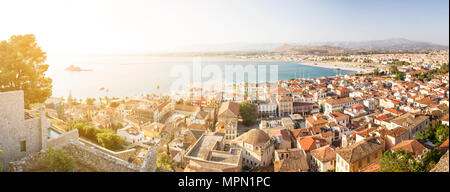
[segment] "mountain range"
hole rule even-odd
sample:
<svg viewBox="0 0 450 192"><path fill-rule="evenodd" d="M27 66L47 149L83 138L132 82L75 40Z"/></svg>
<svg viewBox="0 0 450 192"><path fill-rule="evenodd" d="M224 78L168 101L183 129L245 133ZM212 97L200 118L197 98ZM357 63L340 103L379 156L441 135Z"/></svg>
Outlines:
<svg viewBox="0 0 450 192"><path fill-rule="evenodd" d="M426 42L418 41L414 41L403 38L394 38L390 39L381 40L361 41L352 41L354 42L348 41L328 42L316 43L312 43L309 45L316 46L327 46L340 47L345 49L356 50L414 50L437 49L448 49L448 46L440 45Z"/></svg>
<svg viewBox="0 0 450 192"><path fill-rule="evenodd" d="M292 49L306 49L308 52L310 48L316 50L331 49L333 53L334 51L341 52L343 48L348 51L380 50L393 50L397 51L400 50L404 51L421 50L427 50L431 49L435 50L448 49L449 46L419 41L415 41L402 38L393 38L389 39L364 41L344 41L304 43L288 43L290 44L282 43L238 43L194 45L179 47L175 52L223 52L230 51L228 52L241 51L276 51Z"/></svg>

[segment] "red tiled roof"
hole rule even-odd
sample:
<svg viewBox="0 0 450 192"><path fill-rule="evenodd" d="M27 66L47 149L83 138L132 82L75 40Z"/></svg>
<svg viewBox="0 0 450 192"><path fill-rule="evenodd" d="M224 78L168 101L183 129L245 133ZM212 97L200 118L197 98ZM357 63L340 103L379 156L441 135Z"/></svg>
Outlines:
<svg viewBox="0 0 450 192"><path fill-rule="evenodd" d="M423 154L423 153L426 148L419 142L417 140L413 139L414 140L405 140L390 148L391 151L394 151L398 149L402 149L406 152L414 153L415 155L419 155Z"/></svg>
<svg viewBox="0 0 450 192"><path fill-rule="evenodd" d="M317 148L317 144L320 144L318 145L322 146L326 145L326 141L323 139L310 136L306 137L300 138L297 139L300 145L305 152L308 152Z"/></svg>

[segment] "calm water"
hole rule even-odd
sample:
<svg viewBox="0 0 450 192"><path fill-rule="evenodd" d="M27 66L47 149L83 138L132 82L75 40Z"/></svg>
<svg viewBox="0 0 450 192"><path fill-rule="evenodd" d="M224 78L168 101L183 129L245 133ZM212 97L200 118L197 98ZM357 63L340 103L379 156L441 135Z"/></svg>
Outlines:
<svg viewBox="0 0 450 192"><path fill-rule="evenodd" d="M60 97L62 96L67 97L70 89L74 98L99 97L120 97L131 96L144 93L164 93L168 92L173 82L180 77L175 76L171 76L171 70L177 67L182 66L187 67L186 73L190 73L192 78L193 57L165 57L143 56L53 56L49 55L48 58L49 69L46 75L53 79L53 97ZM269 65L278 65L278 80L287 80L293 78L314 78L326 76L334 76L338 74L350 74L355 72L343 70L338 71L331 69L302 65L297 62L263 61L244 60L225 58L201 58L202 67L210 65L216 65L222 68L226 65L262 65L267 66L267 75L269 72ZM70 65L80 66L83 69L92 69L92 71L72 72L63 70ZM108 89L108 92L100 90L101 88ZM161 90L156 90L158 84ZM202 80L208 80L207 77Z"/></svg>

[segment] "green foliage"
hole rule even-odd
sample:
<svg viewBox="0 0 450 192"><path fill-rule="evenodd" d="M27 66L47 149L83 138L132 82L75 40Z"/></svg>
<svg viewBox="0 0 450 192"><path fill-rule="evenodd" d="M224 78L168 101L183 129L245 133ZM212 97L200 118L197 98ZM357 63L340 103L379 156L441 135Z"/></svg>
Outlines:
<svg viewBox="0 0 450 192"><path fill-rule="evenodd" d="M251 167L247 166L248 165L243 165L242 169L243 171L247 171L251 170Z"/></svg>
<svg viewBox="0 0 450 192"><path fill-rule="evenodd" d="M435 134L436 143L434 143L438 146L442 144L449 136L449 127L442 124L441 124L436 127L436 136Z"/></svg>
<svg viewBox="0 0 450 192"><path fill-rule="evenodd" d="M60 150L55 150L51 148L50 148L45 152L47 166L51 171L58 172L70 172L74 170L76 166L75 161L75 159L71 156L64 153L64 151Z"/></svg>
<svg viewBox="0 0 450 192"><path fill-rule="evenodd" d="M447 62L446 64L442 64L438 72L441 74L449 73L449 65Z"/></svg>
<svg viewBox="0 0 450 192"><path fill-rule="evenodd" d="M440 68L438 69L433 69L428 71L424 73L416 74L414 76L423 82L427 82L434 78L437 75L444 74L449 72L449 65L447 64L442 64Z"/></svg>
<svg viewBox="0 0 450 192"><path fill-rule="evenodd" d="M399 149L393 152L389 150L383 153L379 163L380 165L380 172L413 172L420 171L420 167L419 162L417 162L414 158L412 153L408 153L402 150L403 149Z"/></svg>
<svg viewBox="0 0 450 192"><path fill-rule="evenodd" d="M301 128L300 122L296 121L295 120L294 128L297 129Z"/></svg>
<svg viewBox="0 0 450 192"><path fill-rule="evenodd" d="M112 122L112 130L118 131L116 130L123 128L124 126L118 121L116 120Z"/></svg>
<svg viewBox="0 0 450 192"><path fill-rule="evenodd" d="M449 136L449 127L441 123L441 124L438 125L434 127L431 125L424 131L420 131L416 134L415 138L421 142L423 143L429 141L438 146L444 142Z"/></svg>
<svg viewBox="0 0 450 192"><path fill-rule="evenodd" d="M378 68L375 68L373 72L373 73L375 76L379 76L380 74L380 72Z"/></svg>
<svg viewBox="0 0 450 192"><path fill-rule="evenodd" d="M400 61L397 59L395 59L391 62L387 64L390 64L396 66L405 66L403 65L407 66L412 64L406 61Z"/></svg>
<svg viewBox="0 0 450 192"><path fill-rule="evenodd" d="M122 150L124 145L126 144L125 138L122 136L118 135L114 132L112 130L106 129L101 132L96 134L96 136L98 141L102 146L111 150Z"/></svg>
<svg viewBox="0 0 450 192"><path fill-rule="evenodd" d="M431 169L435 167L435 166L439 161L442 155L440 151L435 149L433 149L431 150L426 152L423 157L421 165L421 169L425 171L425 172L429 172Z"/></svg>
<svg viewBox="0 0 450 192"><path fill-rule="evenodd" d="M215 125L214 124L210 124L209 126L209 130L212 132L215 132Z"/></svg>
<svg viewBox="0 0 450 192"><path fill-rule="evenodd" d="M431 127L428 127L428 128L424 130L426 131L420 131L415 135L415 139L416 139L422 143L424 143L428 141L433 141L435 137L435 133L434 130L431 129Z"/></svg>
<svg viewBox="0 0 450 192"><path fill-rule="evenodd" d="M123 145L127 144L126 143L125 138L116 134L113 130L107 129L99 129L93 126L88 124L86 120L70 120L66 122L65 127L66 130L69 131L73 129L78 129L79 135L93 142L97 142L104 147L108 149L117 151L118 150L124 150ZM113 122L113 128L118 128L123 125L119 124L121 123Z"/></svg>
<svg viewBox="0 0 450 192"><path fill-rule="evenodd" d="M85 102L87 103L85 104L92 106L94 103L96 99L94 98L86 98Z"/></svg>
<svg viewBox="0 0 450 192"><path fill-rule="evenodd" d="M158 150L157 157L157 166L159 167L163 167L169 169L173 169L174 162L173 161L171 157L169 151L165 152L161 150Z"/></svg>
<svg viewBox="0 0 450 192"><path fill-rule="evenodd" d="M403 81L405 79L406 75L406 73L402 72L397 72L395 77L393 78L396 80L402 80Z"/></svg>
<svg viewBox="0 0 450 192"><path fill-rule="evenodd" d="M77 124L76 128L78 129L80 135L84 137L89 138L91 140L97 140L97 134L102 132L103 131L91 125Z"/></svg>
<svg viewBox="0 0 450 192"><path fill-rule="evenodd" d="M45 73L48 69L48 65L43 63L46 61L46 53L42 51L40 47L38 46L34 35L14 35L7 41L0 41L0 92L7 91L20 90L24 90L24 96L25 108L29 108L32 103L42 103L52 95L52 79L48 77L45 77Z"/></svg>
<svg viewBox="0 0 450 192"><path fill-rule="evenodd" d="M121 104L118 102L111 102L109 106L113 108L115 108L119 106Z"/></svg>
<svg viewBox="0 0 450 192"><path fill-rule="evenodd" d="M393 152L389 150L385 152L382 156L380 160L380 171L383 172L429 172L437 163L440 159L442 155L440 151L435 149L426 152L420 162L413 157L413 153L408 153L402 150L403 149L399 149Z"/></svg>
<svg viewBox="0 0 450 192"><path fill-rule="evenodd" d="M80 123L84 125L85 123L86 125L88 121L85 119L73 119L66 121L63 127L66 131L70 131L74 129L76 129L76 125Z"/></svg>
<svg viewBox="0 0 450 192"><path fill-rule="evenodd" d="M243 124L246 126L250 126L256 123L257 117L257 108L254 104L247 102L244 102L240 103L240 114L243 120Z"/></svg>

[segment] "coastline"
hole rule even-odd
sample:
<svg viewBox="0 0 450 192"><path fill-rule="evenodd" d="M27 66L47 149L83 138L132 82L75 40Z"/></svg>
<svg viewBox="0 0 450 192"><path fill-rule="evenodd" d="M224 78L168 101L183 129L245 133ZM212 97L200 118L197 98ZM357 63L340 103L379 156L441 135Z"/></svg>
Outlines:
<svg viewBox="0 0 450 192"><path fill-rule="evenodd" d="M321 62L303 61L299 61L298 64L325 68L333 69L337 69L338 68L342 70L355 71L353 72L362 73L369 73L373 72L374 69L372 68L361 68L360 66L356 66L351 64L341 63L325 63ZM316 64L318 65L315 65Z"/></svg>
<svg viewBox="0 0 450 192"><path fill-rule="evenodd" d="M304 65L323 68L334 69L338 68L342 70L346 70L351 71L358 73L363 73L363 74L367 73L371 73L376 68L363 68L357 64L355 63L334 62L324 62L304 61L296 61L279 59L275 59L271 58L272 59L256 58L242 58L234 56L225 56L221 58L228 58L245 60L262 61L275 61L288 62L295 62L300 65ZM219 56L214 56L217 57Z"/></svg>

